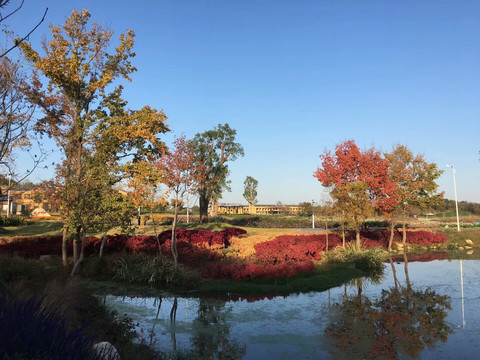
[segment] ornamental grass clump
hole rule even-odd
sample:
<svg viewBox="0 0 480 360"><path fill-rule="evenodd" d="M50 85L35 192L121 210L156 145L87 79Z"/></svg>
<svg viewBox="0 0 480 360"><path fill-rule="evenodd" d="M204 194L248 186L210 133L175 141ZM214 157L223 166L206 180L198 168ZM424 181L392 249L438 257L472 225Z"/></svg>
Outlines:
<svg viewBox="0 0 480 360"><path fill-rule="evenodd" d="M367 249L357 246L354 242L346 244L345 248L339 246L335 248L335 250L327 254L327 258L329 262L337 264L344 264L352 266L360 270L368 271L383 270L384 266L383 261L385 257L385 250L379 247L372 247Z"/></svg>
<svg viewBox="0 0 480 360"><path fill-rule="evenodd" d="M62 315L57 308L42 306L43 299L35 296L22 300L5 291L0 291L0 359L27 359L50 360L71 359L69 360L100 359L91 350L93 343L93 338L86 336L81 329L69 330L67 321Z"/></svg>
<svg viewBox="0 0 480 360"><path fill-rule="evenodd" d="M114 278L133 284L148 284L152 285L169 284L175 279L176 273L173 263L169 260L163 257L152 257L145 255L140 255L136 256L128 256L120 258L117 262L116 266L116 270Z"/></svg>

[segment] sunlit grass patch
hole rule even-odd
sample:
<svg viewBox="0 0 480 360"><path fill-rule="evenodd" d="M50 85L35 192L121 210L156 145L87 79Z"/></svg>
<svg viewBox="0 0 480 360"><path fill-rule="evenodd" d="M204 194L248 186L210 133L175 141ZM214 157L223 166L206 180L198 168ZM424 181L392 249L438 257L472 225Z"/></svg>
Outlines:
<svg viewBox="0 0 480 360"><path fill-rule="evenodd" d="M343 264L352 266L355 268L366 271L370 271L383 270L384 266L383 262L388 254L385 250L379 247L373 247L366 249L358 246L354 243L349 243L344 247L336 247L333 251L326 254L328 261L335 264Z"/></svg>

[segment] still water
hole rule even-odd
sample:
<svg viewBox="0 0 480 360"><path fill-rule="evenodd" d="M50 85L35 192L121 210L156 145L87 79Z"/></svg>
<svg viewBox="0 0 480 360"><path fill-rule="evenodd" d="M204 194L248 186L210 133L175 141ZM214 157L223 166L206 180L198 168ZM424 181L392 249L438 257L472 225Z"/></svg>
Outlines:
<svg viewBox="0 0 480 360"><path fill-rule="evenodd" d="M369 358L476 359L480 357L480 260L439 260L426 262L391 263L387 263L383 277L377 283L367 279L359 279L347 285L325 291L262 299L241 299L234 301L225 301L212 299L169 297L150 298L106 296L106 304L134 320L143 341L171 358L286 359L350 359Z"/></svg>

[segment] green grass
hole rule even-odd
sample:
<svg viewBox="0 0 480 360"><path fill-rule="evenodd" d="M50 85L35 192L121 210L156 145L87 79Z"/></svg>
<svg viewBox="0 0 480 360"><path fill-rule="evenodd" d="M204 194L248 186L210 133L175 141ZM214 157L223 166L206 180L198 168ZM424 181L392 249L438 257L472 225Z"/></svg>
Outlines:
<svg viewBox="0 0 480 360"><path fill-rule="evenodd" d="M469 239L473 241L473 247L480 247L480 229L471 228L462 229L459 233L456 229L443 230L441 232L447 236L448 240L448 244L455 244L463 245L465 244L465 240Z"/></svg>
<svg viewBox="0 0 480 360"><path fill-rule="evenodd" d="M62 230L62 223L59 221L35 221L22 226L3 227L0 236L3 237L23 236L44 235L60 235Z"/></svg>
<svg viewBox="0 0 480 360"><path fill-rule="evenodd" d="M237 294L268 294L285 295L297 292L324 291L333 287L339 286L355 278L369 275L369 273L355 268L349 268L338 266L333 267L327 266L322 266L314 273L306 275L300 275L282 279L270 280L255 279L245 282L237 282L232 280L208 281L199 286L199 291L203 293L216 294L224 294L228 293Z"/></svg>

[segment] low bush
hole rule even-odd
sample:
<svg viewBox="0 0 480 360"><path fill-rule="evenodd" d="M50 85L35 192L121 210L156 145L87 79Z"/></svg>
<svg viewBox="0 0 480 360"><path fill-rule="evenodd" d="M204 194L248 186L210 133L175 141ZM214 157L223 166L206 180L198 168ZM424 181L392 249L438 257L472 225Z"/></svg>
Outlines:
<svg viewBox="0 0 480 360"><path fill-rule="evenodd" d="M47 280L55 277L59 277L62 273L61 265L55 266L46 266L44 264L34 260L17 256L5 255L0 255L0 281L5 284L13 283L20 279L24 282L28 282L32 286L40 285Z"/></svg>
<svg viewBox="0 0 480 360"><path fill-rule="evenodd" d="M20 216L13 216L9 217L5 216L1 216L0 219L0 226L22 226L25 224L25 220L24 217Z"/></svg>
<svg viewBox="0 0 480 360"><path fill-rule="evenodd" d="M274 264L279 262L290 261L317 260L315 261L321 260L321 254L326 248L326 234L321 234L319 235L281 235L270 241L261 243L255 245L256 255L257 259L264 262ZM331 234L329 237L329 246L333 247L341 244L340 238L336 235Z"/></svg>

